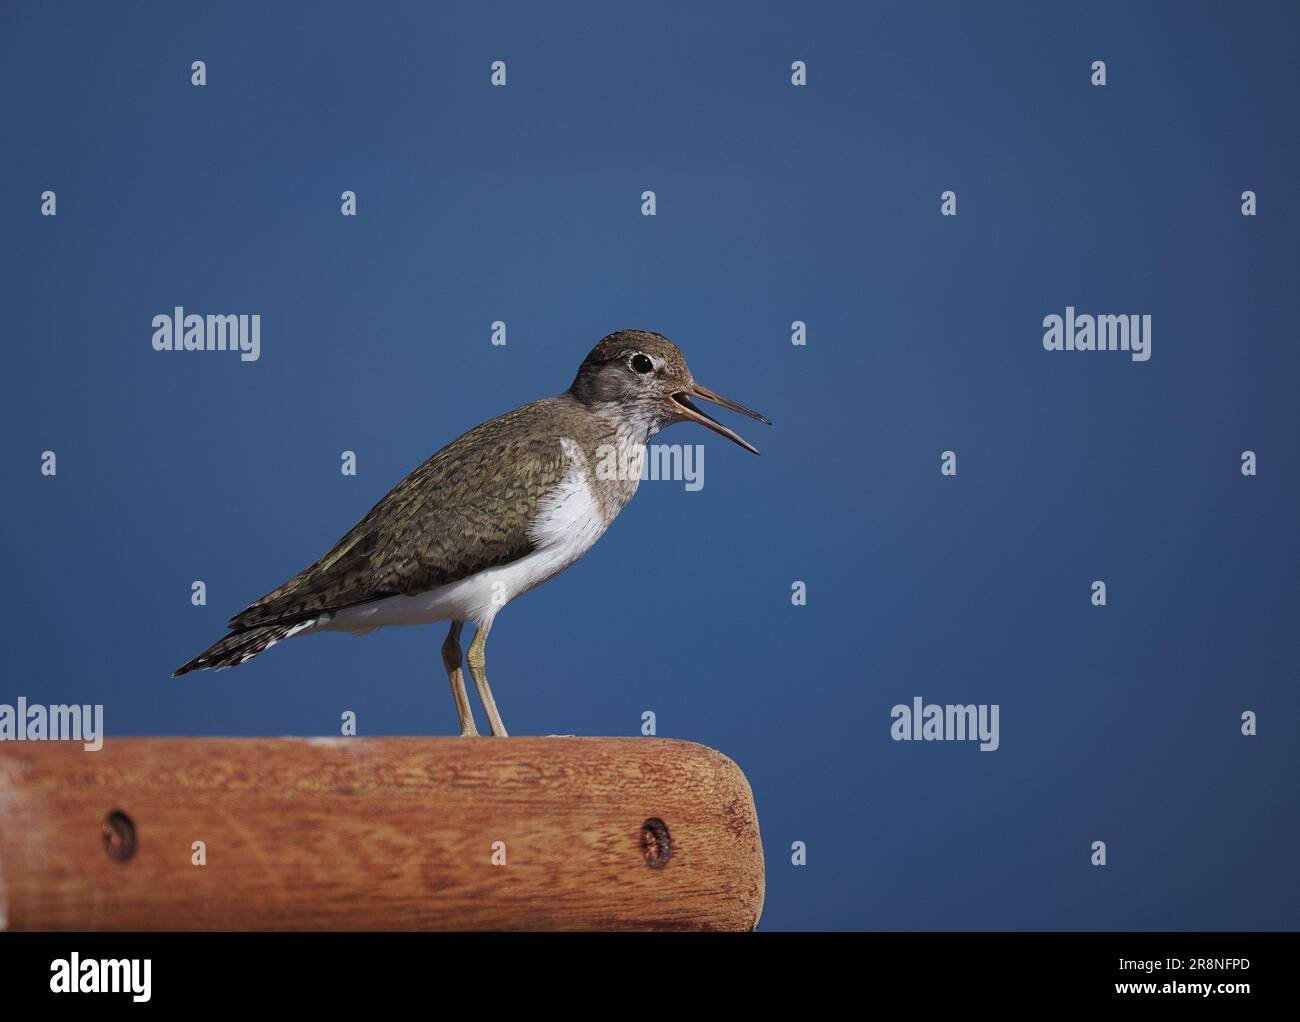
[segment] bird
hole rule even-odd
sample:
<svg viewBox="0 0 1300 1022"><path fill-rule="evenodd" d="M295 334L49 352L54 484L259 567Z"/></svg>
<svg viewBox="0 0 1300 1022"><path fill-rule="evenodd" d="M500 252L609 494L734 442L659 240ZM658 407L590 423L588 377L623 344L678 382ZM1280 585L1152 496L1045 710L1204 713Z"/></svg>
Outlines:
<svg viewBox="0 0 1300 1022"><path fill-rule="evenodd" d="M318 560L231 618L229 634L176 670L173 676L241 665L283 640L328 631L365 635L383 627L451 622L441 652L456 708L461 736L479 736L462 670L461 634L467 623L476 631L464 658L494 737L507 737L486 673L486 642L498 613L507 603L567 569L592 547L635 494L641 477L647 440L668 425L688 421L703 425L757 456L759 450L694 403L698 398L772 425L766 417L697 383L679 347L658 332L619 329L600 340L581 363L571 386L562 394L531 402L471 429L416 467Z"/></svg>

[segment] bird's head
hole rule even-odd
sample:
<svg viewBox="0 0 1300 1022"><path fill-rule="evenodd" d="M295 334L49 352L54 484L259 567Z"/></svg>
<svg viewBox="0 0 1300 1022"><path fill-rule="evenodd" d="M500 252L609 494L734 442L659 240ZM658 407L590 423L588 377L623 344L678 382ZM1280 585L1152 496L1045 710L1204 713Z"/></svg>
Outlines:
<svg viewBox="0 0 1300 1022"><path fill-rule="evenodd" d="M645 429L648 436L665 426L680 421L696 421L755 454L761 453L737 434L714 419L695 404L692 398L711 402L771 425L765 417L697 383L677 346L660 334L636 330L623 330L608 335L595 346L580 366L569 393L584 405L617 415Z"/></svg>

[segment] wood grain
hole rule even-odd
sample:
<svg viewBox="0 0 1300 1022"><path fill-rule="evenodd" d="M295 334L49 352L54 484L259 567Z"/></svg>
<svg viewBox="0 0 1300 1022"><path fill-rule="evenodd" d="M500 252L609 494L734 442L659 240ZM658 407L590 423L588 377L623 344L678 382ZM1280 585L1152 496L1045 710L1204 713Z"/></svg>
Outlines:
<svg viewBox="0 0 1300 1022"><path fill-rule="evenodd" d="M704 929L749 930L757 923L765 893L762 852L753 795L741 770L720 752L692 743L651 738L557 738L109 739L99 752L85 752L78 743L0 741L0 928L45 930ZM505 865L493 865L493 842L504 842ZM205 844L206 865L194 865L192 845ZM656 826L645 832L647 820L662 820L668 842ZM105 824L116 810L130 823Z"/></svg>

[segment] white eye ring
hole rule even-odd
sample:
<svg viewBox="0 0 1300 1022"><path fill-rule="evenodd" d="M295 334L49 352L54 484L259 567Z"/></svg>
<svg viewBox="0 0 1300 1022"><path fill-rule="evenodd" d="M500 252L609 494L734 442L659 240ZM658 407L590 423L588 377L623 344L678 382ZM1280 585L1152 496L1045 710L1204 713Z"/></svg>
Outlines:
<svg viewBox="0 0 1300 1022"><path fill-rule="evenodd" d="M640 374L647 374L653 371L654 367L653 359L643 353L638 352L631 357L628 364L630 369L634 372Z"/></svg>

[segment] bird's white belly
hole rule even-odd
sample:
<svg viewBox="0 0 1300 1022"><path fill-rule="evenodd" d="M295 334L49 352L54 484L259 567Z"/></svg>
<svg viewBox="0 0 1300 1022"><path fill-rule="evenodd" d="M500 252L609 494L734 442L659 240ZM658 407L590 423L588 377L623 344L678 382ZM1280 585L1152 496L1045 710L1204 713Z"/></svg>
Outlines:
<svg viewBox="0 0 1300 1022"><path fill-rule="evenodd" d="M561 441L570 457L570 469L562 481L539 501L537 512L527 532L536 549L516 561L490 568L423 593L389 597L324 615L301 631L346 631L362 635L381 627L424 624L445 620L473 621L477 625L488 624L506 603L570 566L596 542L609 523L588 484L582 452L567 438Z"/></svg>

